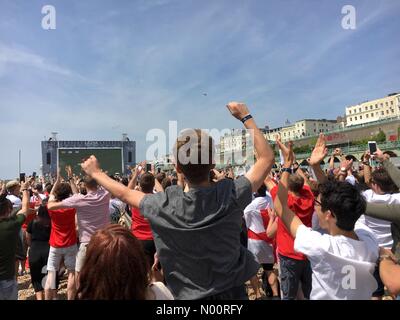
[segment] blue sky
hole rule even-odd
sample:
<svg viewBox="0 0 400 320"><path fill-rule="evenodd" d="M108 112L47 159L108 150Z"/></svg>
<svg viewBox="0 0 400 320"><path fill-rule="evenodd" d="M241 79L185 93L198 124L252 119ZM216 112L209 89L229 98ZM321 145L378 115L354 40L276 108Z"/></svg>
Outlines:
<svg viewBox="0 0 400 320"><path fill-rule="evenodd" d="M1 138L0 178L12 178L18 175L18 149L23 152L22 171L29 173L39 170L41 160L40 141L55 130L63 140L118 140L124 131L137 142L138 160L144 158L146 149L151 143L145 141L147 131L152 128L168 129L168 120L177 120L179 129L188 127L219 128L239 127L239 123L230 117L224 105L231 100L246 101L259 126L281 126L286 119L293 121L305 118L333 118L344 113L345 106L400 91L399 37L400 23L400 1L396 0L280 0L245 1L201 0L48 0L44 1L0 0L0 128ZM347 3L356 7L357 25L356 30L343 30L341 8ZM48 3L56 8L57 30L42 30L42 7Z"/></svg>

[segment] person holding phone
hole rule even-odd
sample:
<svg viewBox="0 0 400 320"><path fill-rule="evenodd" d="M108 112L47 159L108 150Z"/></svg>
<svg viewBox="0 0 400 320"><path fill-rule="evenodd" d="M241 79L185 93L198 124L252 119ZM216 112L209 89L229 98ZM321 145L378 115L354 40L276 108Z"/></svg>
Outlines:
<svg viewBox="0 0 400 320"><path fill-rule="evenodd" d="M21 208L14 216L12 213L15 209L13 203L8 198L7 194L1 194L0 197L0 300L18 300L18 285L16 279L16 272L15 263L17 255L17 244L20 234L21 226L25 220L27 213L29 210L29 183L22 183L22 189L23 197L21 203ZM17 182L19 190L21 188L18 182Z"/></svg>

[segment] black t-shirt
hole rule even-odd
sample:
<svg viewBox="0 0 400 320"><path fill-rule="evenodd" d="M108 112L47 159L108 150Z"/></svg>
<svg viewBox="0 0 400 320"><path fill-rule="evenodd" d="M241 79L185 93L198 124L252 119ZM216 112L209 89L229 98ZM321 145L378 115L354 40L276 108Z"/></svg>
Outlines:
<svg viewBox="0 0 400 320"><path fill-rule="evenodd" d="M32 242L37 241L39 241L48 242L50 238L51 226L51 224L45 225L39 221L35 219L35 220L31 221L28 226L27 228L27 232L31 234L32 240Z"/></svg>

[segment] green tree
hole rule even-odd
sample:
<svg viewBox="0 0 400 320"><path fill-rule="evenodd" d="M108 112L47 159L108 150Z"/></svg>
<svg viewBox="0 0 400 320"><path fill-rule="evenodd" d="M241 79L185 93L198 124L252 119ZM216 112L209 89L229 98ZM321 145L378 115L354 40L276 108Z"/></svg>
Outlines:
<svg viewBox="0 0 400 320"><path fill-rule="evenodd" d="M381 129L378 134L374 136L374 140L378 143L381 143L386 142L386 136L385 134Z"/></svg>

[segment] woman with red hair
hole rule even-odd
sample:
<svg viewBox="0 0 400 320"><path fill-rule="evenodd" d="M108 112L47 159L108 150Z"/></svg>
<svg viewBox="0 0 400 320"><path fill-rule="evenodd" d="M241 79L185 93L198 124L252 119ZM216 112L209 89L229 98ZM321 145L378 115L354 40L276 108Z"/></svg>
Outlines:
<svg viewBox="0 0 400 320"><path fill-rule="evenodd" d="M83 300L173 300L173 296L163 283L160 282L150 283L150 268L140 242L133 236L129 230L119 225L112 224L103 229L98 231L92 237L87 249L86 259L80 275L78 291L78 299Z"/></svg>

